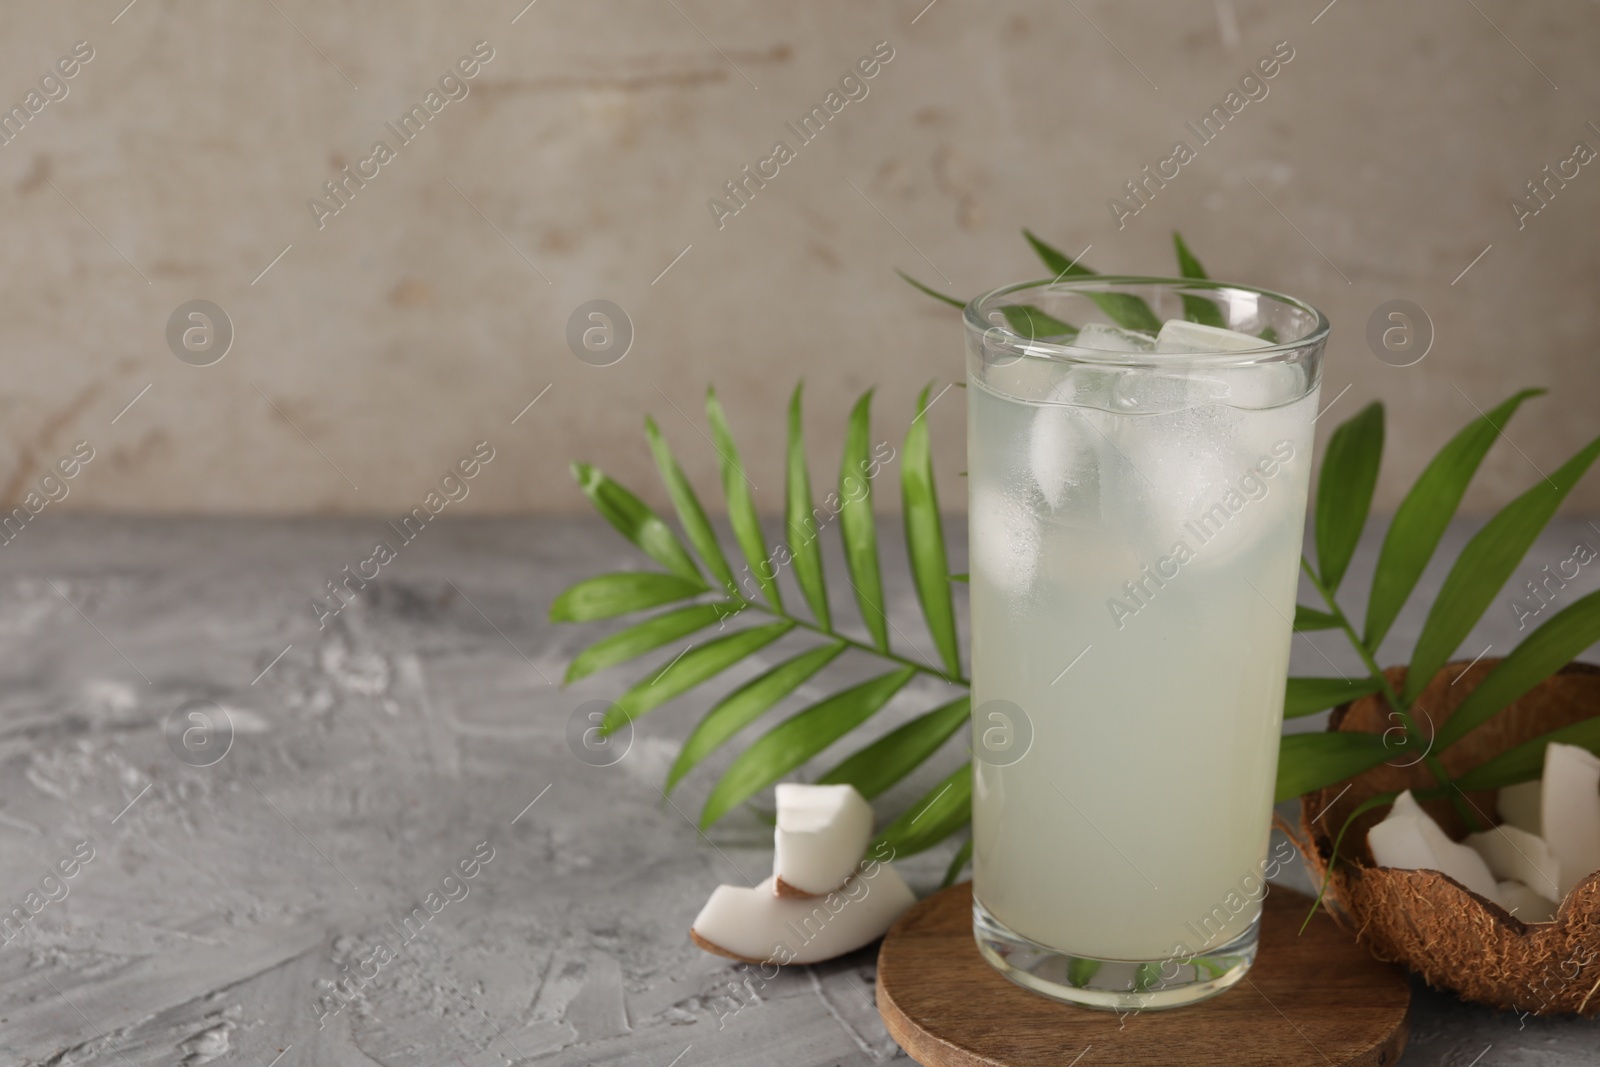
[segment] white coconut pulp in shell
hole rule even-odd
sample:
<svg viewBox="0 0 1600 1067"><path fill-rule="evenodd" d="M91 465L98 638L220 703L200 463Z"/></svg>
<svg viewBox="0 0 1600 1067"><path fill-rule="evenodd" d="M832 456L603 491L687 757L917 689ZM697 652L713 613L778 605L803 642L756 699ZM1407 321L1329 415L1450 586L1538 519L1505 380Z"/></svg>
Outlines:
<svg viewBox="0 0 1600 1067"><path fill-rule="evenodd" d="M852 785L785 784L776 786L777 815L775 832L774 891L781 895L817 896L839 888L849 877L866 850L872 834L873 814L871 807Z"/></svg>
<svg viewBox="0 0 1600 1067"><path fill-rule="evenodd" d="M1532 834L1542 834L1541 810L1543 785L1541 778L1501 788L1498 792L1497 803L1498 812L1503 822Z"/></svg>
<svg viewBox="0 0 1600 1067"><path fill-rule="evenodd" d="M752 888L719 885L692 924L693 939L705 950L750 962L813 964L859 949L880 937L916 898L899 874L886 864L869 863L836 891L816 898L780 898L774 891L775 875Z"/></svg>
<svg viewBox="0 0 1600 1067"><path fill-rule="evenodd" d="M1554 917L1557 905L1519 881L1508 880L1497 883L1498 902L1516 918L1525 923L1550 922Z"/></svg>
<svg viewBox="0 0 1600 1067"><path fill-rule="evenodd" d="M1480 833L1469 834L1463 841L1483 858L1492 874L1498 879L1513 880L1549 901L1559 900L1563 895L1559 862L1543 838L1511 825L1502 825Z"/></svg>
<svg viewBox="0 0 1600 1067"><path fill-rule="evenodd" d="M1489 900L1499 900L1497 882L1482 857L1470 847L1451 841L1441 828L1416 802L1408 790L1396 797L1389 815L1368 832L1368 844L1376 863L1381 866L1400 869L1432 869L1447 875L1471 891Z"/></svg>
<svg viewBox="0 0 1600 1067"><path fill-rule="evenodd" d="M1544 838L1559 864L1559 890L1562 897L1575 885L1600 868L1600 758L1580 747L1551 742L1546 748L1541 799L1541 820Z"/></svg>

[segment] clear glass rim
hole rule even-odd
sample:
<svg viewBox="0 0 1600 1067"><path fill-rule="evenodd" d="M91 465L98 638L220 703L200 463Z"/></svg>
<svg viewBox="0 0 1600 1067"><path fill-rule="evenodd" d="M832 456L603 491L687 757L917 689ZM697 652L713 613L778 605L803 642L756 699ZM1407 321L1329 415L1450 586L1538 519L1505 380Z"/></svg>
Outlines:
<svg viewBox="0 0 1600 1067"><path fill-rule="evenodd" d="M1024 357L1043 358L1059 362L1150 369L1169 369L1175 366L1239 367L1278 362L1291 362L1325 343L1331 327L1328 319L1318 308L1304 301L1270 289L1208 279L1098 274L1027 281L996 288L973 299L962 309L965 327L984 338L983 343ZM984 313L998 306L1002 298L1028 290L1046 289L1082 293L1109 292L1131 285L1241 292L1269 298L1302 311L1314 319L1311 331L1297 340L1226 352L1161 353L1161 359L1137 358L1146 354L1110 352L1027 338L1010 328L984 320Z"/></svg>

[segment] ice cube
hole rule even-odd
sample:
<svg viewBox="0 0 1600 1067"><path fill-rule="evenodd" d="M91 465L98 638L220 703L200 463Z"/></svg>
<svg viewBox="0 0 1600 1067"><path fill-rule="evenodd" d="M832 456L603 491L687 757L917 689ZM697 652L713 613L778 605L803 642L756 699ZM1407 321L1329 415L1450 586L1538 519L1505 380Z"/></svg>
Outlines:
<svg viewBox="0 0 1600 1067"><path fill-rule="evenodd" d="M1245 462L1235 455L1238 414L1214 405L1166 413L1149 411L1161 397L1152 394L1161 383L1145 382L1140 400L1146 410L1117 417L1110 445L1102 450L1112 479L1102 490L1106 508L1119 530L1142 531L1154 540L1143 548L1167 550L1185 531L1185 523L1198 518L1210 508L1227 502L1242 506L1244 499L1227 496L1244 472ZM1260 532L1254 516L1240 516L1227 523L1238 534L1250 529ZM1220 546L1213 545L1206 550L1220 560ZM1233 513L1224 505L1224 520Z"/></svg>
<svg viewBox="0 0 1600 1067"><path fill-rule="evenodd" d="M1065 364L1053 360L1023 356L1012 362L991 364L983 368L980 383L999 395L1026 401L1041 399L1060 386L1067 369Z"/></svg>
<svg viewBox="0 0 1600 1067"><path fill-rule="evenodd" d="M1075 340L1071 343L1072 347L1103 351L1132 353L1155 351L1156 338L1148 334L1097 323L1091 323L1081 328Z"/></svg>
<svg viewBox="0 0 1600 1067"><path fill-rule="evenodd" d="M1120 374L1113 387L1113 410L1119 413L1138 415L1169 414L1222 401L1228 396L1228 386L1219 379L1191 374L1169 374L1146 370L1127 370Z"/></svg>
<svg viewBox="0 0 1600 1067"><path fill-rule="evenodd" d="M1042 538L1039 520L1027 504L1016 499L1014 495L980 484L970 485L969 524L970 529L969 564L973 573L1003 594L1018 595L1027 591L1038 569Z"/></svg>
<svg viewBox="0 0 1600 1067"><path fill-rule="evenodd" d="M1230 330L1177 319L1167 320L1156 337L1155 348L1156 353L1212 353L1244 350L1267 347L1269 343L1258 337Z"/></svg>
<svg viewBox="0 0 1600 1067"><path fill-rule="evenodd" d="M1030 467L1038 489L1051 509L1058 509L1065 503L1076 468L1083 463L1085 454L1084 429L1078 422L1079 416L1075 409L1060 404L1047 404L1038 408L1032 419L1029 436Z"/></svg>
<svg viewBox="0 0 1600 1067"><path fill-rule="evenodd" d="M1287 363L1265 363L1251 366L1220 368L1211 372L1222 388L1222 395L1231 407L1249 410L1260 410L1277 408L1289 403L1305 391L1307 384L1303 368Z"/></svg>

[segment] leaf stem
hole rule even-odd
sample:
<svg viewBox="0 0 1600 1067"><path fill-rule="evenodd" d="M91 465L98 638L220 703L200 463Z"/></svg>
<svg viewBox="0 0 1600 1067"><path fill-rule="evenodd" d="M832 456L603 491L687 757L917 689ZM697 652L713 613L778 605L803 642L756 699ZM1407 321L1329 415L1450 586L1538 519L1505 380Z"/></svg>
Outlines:
<svg viewBox="0 0 1600 1067"><path fill-rule="evenodd" d="M950 674L937 668L851 638L832 629L794 616L785 611L774 610L763 603L748 599L735 592L734 597L742 606L726 617L732 618L747 607L792 623L797 626L879 658L886 659L960 687L970 688L970 680L959 674Z"/></svg>
<svg viewBox="0 0 1600 1067"><path fill-rule="evenodd" d="M1428 752L1409 707L1404 702L1376 661L1371 651L1361 639L1331 592L1320 579L1306 559L1302 556L1302 569L1324 600L1338 625L1344 632L1374 680L1378 682L1385 697L1405 731L1409 742L1425 750L1422 760L1441 787L1446 790L1457 812L1470 829L1475 832L1483 829L1478 820L1469 809L1439 758Z"/></svg>
<svg viewBox="0 0 1600 1067"><path fill-rule="evenodd" d="M1378 682L1388 702L1399 717L1409 734L1416 735L1416 727L1406 706L1371 653L1356 633L1331 592L1327 589L1306 559L1302 557L1302 570L1323 598L1339 628L1343 630L1374 680Z"/></svg>

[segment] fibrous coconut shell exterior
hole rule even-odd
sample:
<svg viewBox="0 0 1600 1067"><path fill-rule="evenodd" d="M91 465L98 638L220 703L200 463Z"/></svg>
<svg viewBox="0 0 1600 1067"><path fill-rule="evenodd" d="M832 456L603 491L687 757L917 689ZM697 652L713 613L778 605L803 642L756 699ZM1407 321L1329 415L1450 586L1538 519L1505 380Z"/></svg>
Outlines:
<svg viewBox="0 0 1600 1067"><path fill-rule="evenodd" d="M1600 871L1586 877L1562 901L1553 922L1528 924L1437 871L1376 867L1366 846L1366 833L1387 810L1380 805L1356 818L1345 834L1338 864L1328 873L1334 841L1350 812L1369 797L1386 792L1434 787L1438 783L1416 755L1403 754L1350 780L1307 794L1301 801L1301 846L1318 882L1329 877L1325 903L1334 918L1379 958L1404 964L1437 988L1452 990L1466 1000L1490 1007L1540 1015L1600 1015ZM1600 713L1600 667L1573 662L1437 756L1452 778L1525 741ZM1423 735L1439 728L1499 661L1482 659L1475 664L1449 664L1426 686L1413 711ZM1382 696L1377 694L1334 709L1329 731L1383 733L1396 725ZM1453 839L1460 840L1469 829L1447 799L1423 805ZM1465 794L1484 826L1496 822L1494 790ZM1404 683L1404 667L1386 672L1396 689Z"/></svg>

